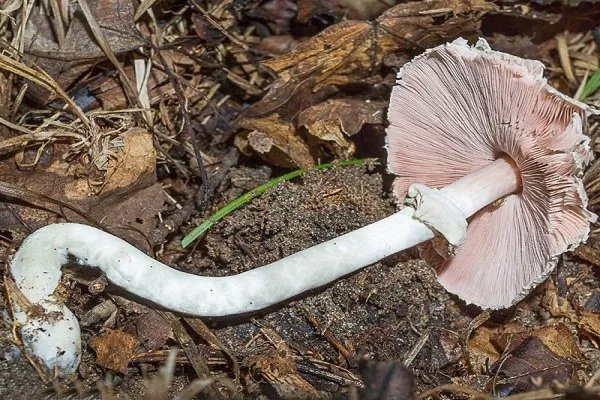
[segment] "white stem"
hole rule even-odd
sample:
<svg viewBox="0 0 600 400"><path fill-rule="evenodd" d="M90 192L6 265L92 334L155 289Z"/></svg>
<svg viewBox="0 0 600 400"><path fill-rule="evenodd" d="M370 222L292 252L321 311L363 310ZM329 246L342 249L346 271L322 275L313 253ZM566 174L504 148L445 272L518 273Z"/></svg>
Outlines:
<svg viewBox="0 0 600 400"><path fill-rule="evenodd" d="M501 157L484 167L458 180L452 184L440 190L443 195L452 200L455 205L464 212L465 217L469 217L487 205L505 196L519 191L521 186L521 180L518 168L509 158Z"/></svg>
<svg viewBox="0 0 600 400"><path fill-rule="evenodd" d="M406 208L401 211L367 226L302 251L270 264L236 275L225 277L211 277L199 276L175 270L149 257L123 240L95 228L74 223L54 224L40 229L28 237L14 256L10 264L12 276L22 293L31 303L43 306L54 314L27 317L23 311L24 305L15 304L17 321L23 324L23 338L28 350L41 359L50 368L57 367L62 374L73 372L78 364L80 353L79 325L73 314L52 296L61 276L61 268L72 255L80 265L96 266L102 270L109 281L138 296L174 311L197 316L224 316L246 313L266 308L304 292L324 285L395 253L435 237L430 228L413 217L414 209ZM498 160L491 165L441 190L467 217L480 208L502 196L514 192L518 186L519 179L509 162ZM491 181L497 182L492 189L483 183L484 193L472 185ZM509 179L485 179L498 173Z"/></svg>

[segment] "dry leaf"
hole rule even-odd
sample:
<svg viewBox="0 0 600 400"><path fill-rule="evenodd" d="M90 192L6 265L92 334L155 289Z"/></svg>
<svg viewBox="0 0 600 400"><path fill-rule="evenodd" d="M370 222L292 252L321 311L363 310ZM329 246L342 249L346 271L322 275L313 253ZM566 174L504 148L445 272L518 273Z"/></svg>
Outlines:
<svg viewBox="0 0 600 400"><path fill-rule="evenodd" d="M274 35L261 39L260 43L256 47L256 49L263 52L275 55L284 54L292 50L297 47L299 42L291 35Z"/></svg>
<svg viewBox="0 0 600 400"><path fill-rule="evenodd" d="M356 146L346 138L357 134L365 124L382 124L386 103L379 101L367 101L355 99L331 99L308 108L301 112L298 117L298 125L305 127L310 134L323 141L335 143L334 151L339 158L349 159L354 153Z"/></svg>
<svg viewBox="0 0 600 400"><path fill-rule="evenodd" d="M138 317L135 323L137 334L140 342L144 347L148 351L156 350L163 346L172 334L172 329L170 325L160 314L153 310L150 311Z"/></svg>
<svg viewBox="0 0 600 400"><path fill-rule="evenodd" d="M367 20L371 20L376 17L392 5L398 2L387 0L388 1L374 0L330 0L333 6L337 6L341 8L346 16L352 19Z"/></svg>
<svg viewBox="0 0 600 400"><path fill-rule="evenodd" d="M557 323L559 324L546 326L532 330L524 330L512 332L507 332L503 333L496 338L495 342L503 352L511 352L525 340L531 337L535 337L541 340L543 344L549 348L549 350L561 357L582 360L583 356L580 350L576 336L571 331L565 323Z"/></svg>
<svg viewBox="0 0 600 400"><path fill-rule="evenodd" d="M282 355L276 352L270 354L254 356L250 357L246 362L250 370L253 377L261 377L272 389L276 394L276 398L285 399L311 399L322 398L321 393L297 373L296 364L293 358Z"/></svg>
<svg viewBox="0 0 600 400"><path fill-rule="evenodd" d="M126 226L135 228L118 231L121 236L143 248L148 245L144 235L149 237L156 225L156 215L163 207L165 195L160 184L156 182L155 168L156 160L151 134L142 128L133 128L103 137L104 131L98 137L96 144L97 164L101 157L106 157L103 163L105 171L97 169L95 163L85 157L79 157L68 161L65 155L69 150L69 146L62 144L48 145L35 170L19 170L12 159L7 159L0 162L0 181L63 201L75 207L106 226ZM0 209L0 223L3 228L17 236L25 231L23 220L32 230L58 221L58 214L27 206L15 205L8 209ZM72 222L83 222L80 217L67 210L63 210ZM100 143L107 137L107 143Z"/></svg>
<svg viewBox="0 0 600 400"><path fill-rule="evenodd" d="M262 100L254 104L249 111L248 117L263 116L272 113L295 96L302 87L309 87L314 93L329 85L342 85L371 75L374 69L379 67L385 55L394 52L428 48L455 37L477 31L480 17L487 12L494 9L494 5L482 0L467 1L461 0L430 0L426 1L404 3L390 9L373 22L363 21L347 21L336 24L326 29L319 34L298 45L293 51L265 62L264 65L276 72L278 77Z"/></svg>
<svg viewBox="0 0 600 400"><path fill-rule="evenodd" d="M121 136L123 143L123 150L117 153L115 158L109 161L104 182L100 192L109 192L134 186L136 182L148 175L154 175L156 166L156 153L152 138L152 134L144 129L134 128L123 133Z"/></svg>
<svg viewBox="0 0 600 400"><path fill-rule="evenodd" d="M568 383L575 371L574 365L568 360L551 351L538 337L529 337L504 358L495 363L490 369L494 393L502 397L516 393L534 390L538 388L551 386L555 380L564 383Z"/></svg>
<svg viewBox="0 0 600 400"><path fill-rule="evenodd" d="M90 346L96 354L96 363L105 368L124 373L133 354L133 351L137 344L137 340L133 335L117 330L108 329L102 335L94 337L90 340Z"/></svg>
<svg viewBox="0 0 600 400"><path fill-rule="evenodd" d="M578 322L579 329L585 334L589 336L597 341L600 339L600 314L595 313L587 311L583 311L581 316Z"/></svg>
<svg viewBox="0 0 600 400"><path fill-rule="evenodd" d="M573 313L571 306L565 298L560 297L556 286L552 280L546 280L540 287L539 292L540 290L543 294L540 305L544 308L554 317L570 317Z"/></svg>
<svg viewBox="0 0 600 400"><path fill-rule="evenodd" d="M339 7L334 1L324 0L297 0L297 12L296 19L301 23L305 23L315 16L320 15L325 15L339 19L339 18L344 16L344 10Z"/></svg>
<svg viewBox="0 0 600 400"><path fill-rule="evenodd" d="M258 6L251 9L246 12L246 15L250 17L262 20L269 26L270 30L276 34L281 34L282 32L290 30L290 26L296 14L296 1L290 0L268 0L264 1L258 2Z"/></svg>
<svg viewBox="0 0 600 400"><path fill-rule="evenodd" d="M493 338L497 335L497 328L491 328L484 326L480 326L473 332L469 342L468 350L469 352L469 356L474 373L483 373L489 365L496 362L500 356L500 352L496 348L493 343L494 342Z"/></svg>
<svg viewBox="0 0 600 400"><path fill-rule="evenodd" d="M250 148L255 151L268 161L275 165L288 168L309 167L314 165L314 161L308 147L305 143L297 134L296 130L292 124L283 121L278 118L277 114L272 114L265 118L249 119L242 121L242 127L251 131L244 137L238 137L236 144L242 152Z"/></svg>
<svg viewBox="0 0 600 400"><path fill-rule="evenodd" d="M98 61L105 59L105 55L92 36L84 16L79 13L75 13L66 33L64 41L62 45L54 41L51 31L45 30L40 31L40 27L49 22L41 20L27 25L24 51L28 60L34 62L56 80L62 88L68 88ZM134 3L130 0L102 0L89 3L92 11L106 38L108 44L115 54L124 53L135 49L143 45L142 41L135 36L136 28L133 21L134 11ZM50 100L54 94L36 85L29 89L37 100L44 103ZM45 17L39 12L38 19Z"/></svg>

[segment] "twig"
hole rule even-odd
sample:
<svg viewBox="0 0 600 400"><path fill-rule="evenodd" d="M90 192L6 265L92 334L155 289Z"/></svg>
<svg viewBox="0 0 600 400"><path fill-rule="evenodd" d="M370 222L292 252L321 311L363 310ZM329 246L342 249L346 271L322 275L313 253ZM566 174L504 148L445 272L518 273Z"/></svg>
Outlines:
<svg viewBox="0 0 600 400"><path fill-rule="evenodd" d="M470 355L469 346L469 339L473 331L475 330L489 319L491 314L490 314L489 310L486 310L470 321L461 339L461 347L464 361L470 374L474 374L474 368L472 364Z"/></svg>
<svg viewBox="0 0 600 400"><path fill-rule="evenodd" d="M409 366L421 350L430 337L430 331L428 328L419 338L413 346L406 356L403 361L404 366L407 367Z"/></svg>
<svg viewBox="0 0 600 400"><path fill-rule="evenodd" d="M198 348L179 319L173 314L169 312L158 312L169 323L173 330L173 333L176 339L182 347L196 373L200 379L211 378L210 370ZM209 385L209 398L222 399L224 398L214 384Z"/></svg>
<svg viewBox="0 0 600 400"><path fill-rule="evenodd" d="M207 342L221 350L228 358L232 367L235 379L239 381L240 375L240 371L238 362L236 357L232 350L227 347L204 323L201 319L197 318L185 318L186 323Z"/></svg>
<svg viewBox="0 0 600 400"><path fill-rule="evenodd" d="M326 338L329 343L336 349L340 352L350 367L355 368L357 365L355 356L336 336L328 327L323 328L318 319L307 311L307 310L301 309L304 316L309 322L317 330L319 334Z"/></svg>

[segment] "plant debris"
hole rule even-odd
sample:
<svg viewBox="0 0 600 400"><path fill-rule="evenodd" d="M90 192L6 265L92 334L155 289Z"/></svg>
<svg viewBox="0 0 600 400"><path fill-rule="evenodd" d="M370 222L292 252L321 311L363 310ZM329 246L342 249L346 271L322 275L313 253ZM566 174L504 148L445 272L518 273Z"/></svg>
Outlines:
<svg viewBox="0 0 600 400"><path fill-rule="evenodd" d="M576 367L566 359L553 352L537 337L529 337L507 355L508 356L491 366L490 371L495 377L492 388L493 392L503 397L515 393L524 392L552 385L554 381L569 383Z"/></svg>
<svg viewBox="0 0 600 400"><path fill-rule="evenodd" d="M108 329L105 333L90 340L90 346L96 354L96 363L108 369L124 373L128 365L133 354L134 349L138 343L136 338L132 335L119 330L112 330Z"/></svg>

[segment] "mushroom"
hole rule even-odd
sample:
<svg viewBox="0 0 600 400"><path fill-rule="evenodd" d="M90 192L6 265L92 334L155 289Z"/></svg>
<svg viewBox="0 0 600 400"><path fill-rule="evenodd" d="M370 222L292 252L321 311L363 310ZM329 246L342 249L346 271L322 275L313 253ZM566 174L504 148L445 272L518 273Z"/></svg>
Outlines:
<svg viewBox="0 0 600 400"><path fill-rule="evenodd" d="M587 239L589 223L597 217L586 210L587 198L580 179L583 167L591 161L592 154L588 146L589 138L582 133L582 123L590 113L598 113L589 107L557 92L543 78L543 64L491 50L486 41L481 39L472 48L462 39L428 50L403 68L392 94L389 109L390 125L387 132L389 170L398 176L394 184L394 195L401 200L415 181L433 188L440 188L499 159L505 159L515 167L520 177L521 189L475 213L470 219L465 242L450 258L431 241L421 247L421 255L436 267L439 282L449 291L469 303L492 309L504 308L517 302L548 276L555 266L559 255ZM499 168L490 178L490 185L500 185L505 178Z"/></svg>
<svg viewBox="0 0 600 400"><path fill-rule="evenodd" d="M472 49L462 39L430 50L403 68L390 102L388 140L390 170L399 175L393 190L400 199L408 193L408 207L384 219L262 267L228 277L202 277L175 270L151 258L120 239L95 228L73 223L47 225L28 236L10 261L10 270L20 294L11 298L15 321L20 324L24 349L63 376L76 370L81 352L79 325L75 317L54 293L61 277L61 266L70 261L100 268L110 282L144 299L171 310L196 316L224 316L247 313L272 306L299 294L324 285L397 252L442 235L456 257L439 263L440 280L448 289L468 301L490 309L510 306L549 273L558 255L586 238L593 215L585 210L586 201L579 175L590 158L587 138L582 134L582 120L593 110L552 90L542 77L542 64L491 51L483 39Z"/></svg>

